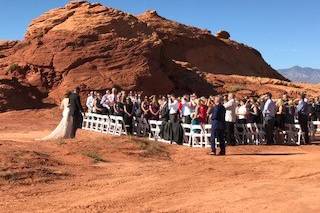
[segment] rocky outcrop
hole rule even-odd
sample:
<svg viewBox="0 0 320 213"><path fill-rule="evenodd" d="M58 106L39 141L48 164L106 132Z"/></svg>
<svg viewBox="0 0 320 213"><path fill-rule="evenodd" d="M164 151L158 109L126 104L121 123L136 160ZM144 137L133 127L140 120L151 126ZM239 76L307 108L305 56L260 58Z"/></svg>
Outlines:
<svg viewBox="0 0 320 213"><path fill-rule="evenodd" d="M156 94L172 92L180 93L194 91L202 94L215 93L215 87L203 77L206 73L217 74L233 74L274 78L286 80L268 65L257 50L231 40L225 35L220 38L214 36L208 31L184 25L161 17L154 11L149 11L136 17L127 13L97 4L91 4L85 1L68 3L65 7L48 11L38 18L32 21L26 32L24 41L9 43L0 43L0 76L13 77L44 94L48 93L51 98L58 101L64 92L80 85L83 91L93 90L102 90L113 87L118 87L125 90L142 90L149 94ZM198 84L189 84L194 81Z"/></svg>
<svg viewBox="0 0 320 213"><path fill-rule="evenodd" d="M222 31L224 30L220 31L216 33L216 37L220 39L229 39L230 38L230 34L226 31Z"/></svg>
<svg viewBox="0 0 320 213"><path fill-rule="evenodd" d="M23 109L36 108L40 108L48 106L50 106L50 104L46 104L42 103L42 98L46 97L46 93L41 92L36 88L22 82L19 82L17 78L12 78L10 79L0 79L0 112L12 109L18 110Z"/></svg>

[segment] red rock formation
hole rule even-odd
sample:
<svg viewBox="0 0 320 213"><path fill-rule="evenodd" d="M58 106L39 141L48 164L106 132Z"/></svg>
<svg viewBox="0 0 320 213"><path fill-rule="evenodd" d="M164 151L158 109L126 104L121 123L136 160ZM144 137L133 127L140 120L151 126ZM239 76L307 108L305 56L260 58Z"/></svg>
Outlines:
<svg viewBox="0 0 320 213"><path fill-rule="evenodd" d="M286 80L266 63L257 50L228 39L220 39L214 36L208 31L188 26L171 21L159 16L155 11L149 11L137 17L99 4L91 4L83 1L68 4L64 7L52 10L32 21L23 40L19 42L8 42L0 43L0 76L16 77L25 84L36 88L44 94L48 92L51 97L58 101L63 93L79 85L85 90L102 90L115 86L127 90L143 90L148 94L173 92L195 92L206 94L215 92L215 87L203 77L206 73L219 74L233 74L274 78Z"/></svg>
<svg viewBox="0 0 320 213"><path fill-rule="evenodd" d="M230 38L230 34L226 31L222 31L224 30L220 31L216 34L217 39L218 38L221 39L229 39Z"/></svg>

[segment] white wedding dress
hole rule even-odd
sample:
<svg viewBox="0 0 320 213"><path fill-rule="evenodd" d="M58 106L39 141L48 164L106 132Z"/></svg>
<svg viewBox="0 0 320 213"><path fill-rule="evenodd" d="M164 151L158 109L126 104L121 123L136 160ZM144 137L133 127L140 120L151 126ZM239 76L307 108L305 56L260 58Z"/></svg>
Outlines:
<svg viewBox="0 0 320 213"><path fill-rule="evenodd" d="M49 135L41 139L42 140L51 140L63 138L72 138L70 137L71 133L73 120L71 115L70 117L69 98L64 98L61 103L60 108L61 109L63 109L62 118L60 122L54 131Z"/></svg>

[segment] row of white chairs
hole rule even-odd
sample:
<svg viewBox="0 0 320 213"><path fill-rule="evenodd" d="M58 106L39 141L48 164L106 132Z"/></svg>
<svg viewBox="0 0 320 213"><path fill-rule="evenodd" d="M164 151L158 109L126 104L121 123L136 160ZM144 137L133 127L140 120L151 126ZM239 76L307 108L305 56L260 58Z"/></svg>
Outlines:
<svg viewBox="0 0 320 213"><path fill-rule="evenodd" d="M93 113L87 113L84 115L82 129L92 131L99 132L107 134L115 135L119 136L123 135L127 135L127 127L124 122L123 117L119 116L106 115L102 115Z"/></svg>
<svg viewBox="0 0 320 213"><path fill-rule="evenodd" d="M121 135L127 135L127 127L124 122L123 117L119 116L103 115L92 113L86 113L83 120L83 129L108 134L120 136ZM211 128L211 124L201 125L182 124L184 132L184 138L183 145L193 147L210 147ZM266 141L263 126L255 123L248 124L236 124L234 133L237 144L253 144L257 145L264 144ZM284 142L286 144L293 144L300 145L304 143L304 135L299 124L286 124L284 131L278 133L283 136ZM166 143L170 143L172 142L161 139L160 133L162 122L163 121L149 120L150 130L149 139ZM310 130L310 136L314 136L317 129L313 127L320 125L320 123L314 122L309 124ZM216 141L216 146L218 146L220 142Z"/></svg>
<svg viewBox="0 0 320 213"><path fill-rule="evenodd" d="M204 125L200 125L182 124L182 127L184 131L184 136L183 145L191 147L210 147L211 128L211 124ZM170 141L168 141L161 139L160 135L161 126L163 121L149 120L150 130L149 139L161 142L170 143ZM219 145L218 141L215 145Z"/></svg>
<svg viewBox="0 0 320 213"><path fill-rule="evenodd" d="M235 137L237 141L238 144L254 144L258 145L266 143L265 132L262 124L248 123L250 124L236 124L235 127ZM298 124L285 124L285 129L282 131L275 130L274 134L275 138L275 141L277 141L277 137L281 137L283 143L289 145L293 144L298 145L304 144L305 142L304 132L302 130L300 125ZM309 128L309 133L311 138L315 137L316 130L312 127L316 124L310 123Z"/></svg>
<svg viewBox="0 0 320 213"><path fill-rule="evenodd" d="M246 124L236 124L234 131L235 137L237 144L246 144L261 145L266 143L265 131L262 124L250 123ZM183 145L194 147L210 147L211 128L211 124L201 125L182 124L184 131L184 140ZM299 124L286 124L286 127L284 131L279 132L280 135L282 135L283 143L289 145L291 144L300 145L304 143L304 135ZM161 121L149 120L150 130L149 139L169 143L161 139L159 135L162 123ZM219 141L216 140L216 146L219 146ZM314 134L310 129L310 135ZM276 136L278 134L273 134ZM275 137L275 142L277 139Z"/></svg>

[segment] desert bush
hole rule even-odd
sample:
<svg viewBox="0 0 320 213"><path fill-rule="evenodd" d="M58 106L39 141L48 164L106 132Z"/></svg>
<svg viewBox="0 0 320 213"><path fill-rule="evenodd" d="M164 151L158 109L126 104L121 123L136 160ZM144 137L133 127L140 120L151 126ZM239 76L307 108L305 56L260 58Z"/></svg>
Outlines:
<svg viewBox="0 0 320 213"><path fill-rule="evenodd" d="M137 140L137 145L138 143L139 149L140 149L144 151L142 155L147 157L156 156L164 158L171 158L168 156L170 156L168 151L161 143L157 143L147 140Z"/></svg>
<svg viewBox="0 0 320 213"><path fill-rule="evenodd" d="M19 65L14 63L15 64L10 65L8 69L8 72L12 72L20 69L20 66Z"/></svg>
<svg viewBox="0 0 320 213"><path fill-rule="evenodd" d="M94 163L104 162L108 162L102 158L97 152L93 151L85 153L84 154L84 155L92 159L93 159Z"/></svg>
<svg viewBox="0 0 320 213"><path fill-rule="evenodd" d="M236 84L231 86L230 86L228 90L230 91L228 92L237 92L245 89L245 86L241 84Z"/></svg>

